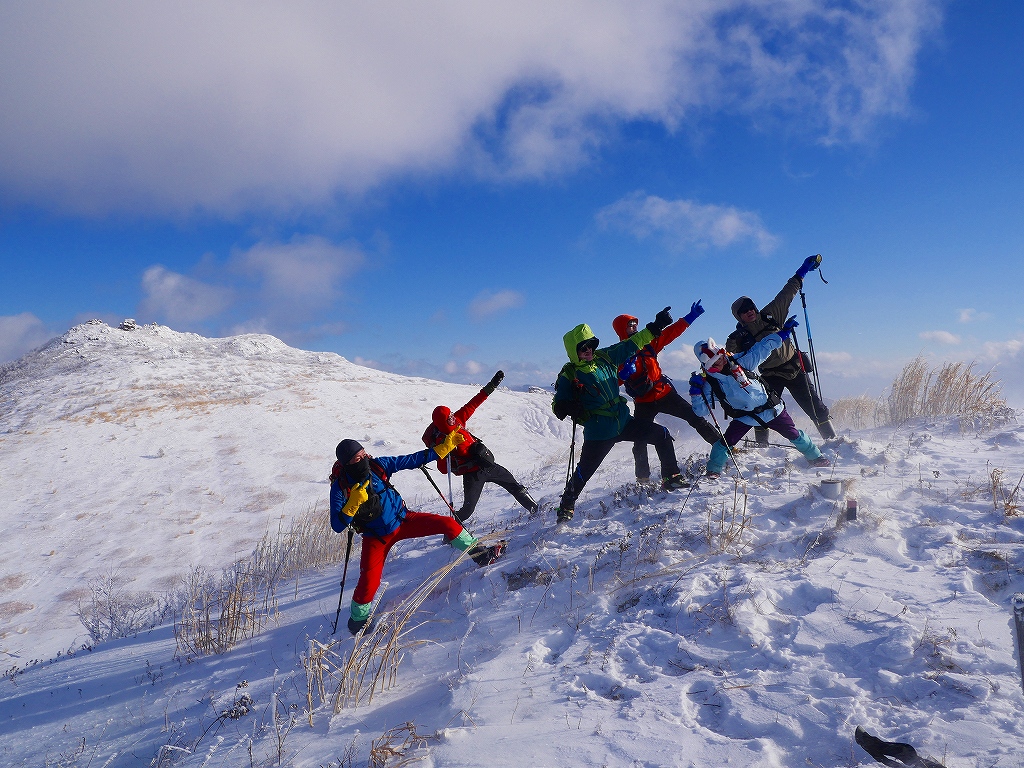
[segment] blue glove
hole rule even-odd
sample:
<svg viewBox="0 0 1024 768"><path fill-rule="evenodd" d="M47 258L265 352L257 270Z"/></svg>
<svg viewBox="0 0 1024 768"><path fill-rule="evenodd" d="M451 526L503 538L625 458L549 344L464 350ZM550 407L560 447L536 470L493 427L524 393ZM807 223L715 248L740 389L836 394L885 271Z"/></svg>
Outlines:
<svg viewBox="0 0 1024 768"><path fill-rule="evenodd" d="M701 304L701 300L699 299L692 304L690 312L685 315L684 318L688 325L692 324L698 317L702 315L705 311Z"/></svg>
<svg viewBox="0 0 1024 768"><path fill-rule="evenodd" d="M619 372L619 377L624 381L625 381L635 375L637 371L637 356L633 355L623 363L622 367Z"/></svg>
<svg viewBox="0 0 1024 768"><path fill-rule="evenodd" d="M807 257L796 272L796 276L802 279L811 271L816 270L820 265L823 257L819 254L818 254Z"/></svg>
<svg viewBox="0 0 1024 768"><path fill-rule="evenodd" d="M784 342L789 339L793 331L799 324L796 319L795 315L789 317L783 327L777 334Z"/></svg>
<svg viewBox="0 0 1024 768"><path fill-rule="evenodd" d="M690 386L689 393L692 396L702 395L703 391L703 386L704 382L703 377L699 374L695 373L690 376L689 382Z"/></svg>

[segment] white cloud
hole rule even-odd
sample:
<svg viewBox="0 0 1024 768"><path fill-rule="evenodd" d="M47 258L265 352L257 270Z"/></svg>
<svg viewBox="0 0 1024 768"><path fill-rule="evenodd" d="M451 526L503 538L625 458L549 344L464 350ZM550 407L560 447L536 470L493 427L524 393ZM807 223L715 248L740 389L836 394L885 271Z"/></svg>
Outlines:
<svg viewBox="0 0 1024 768"><path fill-rule="evenodd" d="M937 330L918 333L919 337L925 340L950 345L958 345L961 341L960 337L946 331Z"/></svg>
<svg viewBox="0 0 1024 768"><path fill-rule="evenodd" d="M987 360L996 361L1007 358L1014 359L1024 350L1024 339L1018 338L1004 341L994 342L987 342L982 345L983 358Z"/></svg>
<svg viewBox="0 0 1024 768"><path fill-rule="evenodd" d="M40 319L33 314L25 312L17 315L7 316L0 316L0 363L15 359L43 344L55 335L48 330Z"/></svg>
<svg viewBox="0 0 1024 768"><path fill-rule="evenodd" d="M319 236L296 236L289 243L261 242L245 251L237 251L232 255L231 269L256 280L258 286L256 299L261 310L275 317L303 319L318 314L332 305L340 293L340 281L357 270L364 263L364 256L358 248L339 246Z"/></svg>
<svg viewBox="0 0 1024 768"><path fill-rule="evenodd" d="M173 272L160 265L150 266L142 275L143 298L137 312L142 319L154 318L183 329L232 334L251 333L271 333L293 344L344 332L346 325L332 316L343 293L342 281L363 266L365 256L357 247L334 244L322 237L297 235L287 243L264 241L244 250L235 250L226 264L205 263L202 269L204 280Z"/></svg>
<svg viewBox="0 0 1024 768"><path fill-rule="evenodd" d="M778 239L766 229L757 214L732 207L698 203L690 200L669 200L636 192L600 210L596 216L599 226L628 232L641 240L653 236L661 240L670 251L678 252L690 247L702 249L728 247L744 241L751 241L760 253L770 253L776 246Z"/></svg>
<svg viewBox="0 0 1024 768"><path fill-rule="evenodd" d="M397 173L447 171L461 166L509 178L546 176L585 163L624 121L651 121L669 128L719 110L806 127L824 142L861 141L880 117L903 113L921 45L939 25L942 0L871 0L841 5L823 0L697 0L678 2L495 0L485 2L239 4L222 2L161 4L100 0L88 3L0 3L0 196L96 215L119 209L191 214L198 208L226 214L252 208L284 209L330 202L338 191L358 193Z"/></svg>
<svg viewBox="0 0 1024 768"><path fill-rule="evenodd" d="M510 290L504 290L496 293L484 291L477 295L471 302L468 308L468 313L473 320L480 321L497 314L522 306L526 299L521 293Z"/></svg>
<svg viewBox="0 0 1024 768"><path fill-rule="evenodd" d="M232 302L231 290L207 284L184 275L173 272L160 265L154 265L145 270L142 279L143 298L139 308L140 317L155 318L163 322L188 326L217 315L224 311Z"/></svg>
<svg viewBox="0 0 1024 768"><path fill-rule="evenodd" d="M993 316L987 312L979 312L972 308L967 308L959 310L959 322L964 323L968 323L990 319Z"/></svg>

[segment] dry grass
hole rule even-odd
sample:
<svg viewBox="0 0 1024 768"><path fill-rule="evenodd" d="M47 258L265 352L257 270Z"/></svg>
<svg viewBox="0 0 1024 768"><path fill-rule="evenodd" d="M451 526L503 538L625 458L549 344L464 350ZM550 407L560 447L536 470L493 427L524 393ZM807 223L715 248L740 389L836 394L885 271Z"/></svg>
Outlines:
<svg viewBox="0 0 1024 768"><path fill-rule="evenodd" d="M414 723L410 721L390 729L372 742L368 762L368 768L385 768L393 758L398 761L390 763L391 768L408 765L426 757L408 756L407 751L424 744L435 736L425 737L417 733Z"/></svg>
<svg viewBox="0 0 1024 768"><path fill-rule="evenodd" d="M454 568L469 557L464 551L451 562L435 571L415 590L395 608L387 613L370 632L357 636L349 657L337 670L338 687L334 697L334 713L346 707L358 706L361 702L371 703L375 692L389 689L396 683L397 669L405 650L417 643L406 640L410 629L405 628L426 599L448 575ZM480 538L481 543L499 539L500 534L492 534Z"/></svg>
<svg viewBox="0 0 1024 768"><path fill-rule="evenodd" d="M468 558L467 553L461 553L454 560L435 571L411 594L373 626L373 613L368 624L373 629L356 636L354 644L346 658L342 657L340 649L348 641L334 640L326 644L312 639L308 655L302 656L307 678L307 706L309 721L312 726L314 710L332 700L335 714L344 708L371 703L375 692L387 690L395 684L398 666L406 650L418 643L408 640L408 624L423 603L453 569ZM498 539L499 533L480 538L481 543Z"/></svg>
<svg viewBox="0 0 1024 768"><path fill-rule="evenodd" d="M737 480L734 483L734 492L731 504L723 500L720 508L709 504L707 508L707 516L705 521L704 536L711 551L716 554L727 553L738 555L744 554L751 546L746 533L751 521L747 506L748 499L746 486L744 483L741 491L741 482Z"/></svg>
<svg viewBox="0 0 1024 768"><path fill-rule="evenodd" d="M915 417L933 417L954 416L960 419L961 429L985 429L1005 422L1013 415L1000 393L1001 383L993 378L994 369L980 376L973 371L975 363L949 362L930 370L923 356L919 356L906 365L893 382L887 395L882 398L875 414L876 423L881 426L898 426Z"/></svg>
<svg viewBox="0 0 1024 768"><path fill-rule="evenodd" d="M860 430L875 426L875 414L880 401L865 395L857 397L840 398L833 402L829 409L830 416L837 425L853 430Z"/></svg>
<svg viewBox="0 0 1024 768"><path fill-rule="evenodd" d="M344 538L332 534L327 516L314 506L284 529L265 534L249 558L236 563L218 575L210 574L200 567L195 568L184 581L182 589L174 602L176 606L174 629L178 653L186 657L225 652L238 642L259 633L277 610L277 593L283 583L305 571L338 563L344 559Z"/></svg>
<svg viewBox="0 0 1024 768"><path fill-rule="evenodd" d="M1023 512L1019 495L1022 483L1024 483L1024 473L1018 480L1012 490L1003 485L1004 470L1000 468L993 468L990 473L991 490L994 509L998 512L1001 508L1005 518L1020 516Z"/></svg>

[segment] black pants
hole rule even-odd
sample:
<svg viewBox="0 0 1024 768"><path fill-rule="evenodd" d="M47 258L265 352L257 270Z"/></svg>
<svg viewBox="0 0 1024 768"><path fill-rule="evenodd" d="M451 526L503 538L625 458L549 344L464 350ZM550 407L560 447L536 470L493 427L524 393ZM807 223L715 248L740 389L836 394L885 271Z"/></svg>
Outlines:
<svg viewBox="0 0 1024 768"><path fill-rule="evenodd" d="M713 444L719 440L720 436L716 428L706 420L696 415L691 406L673 387L669 393L661 398L651 402L634 402L634 419L643 422L653 422L656 416L661 413L681 418L697 431L707 444ZM647 442L634 442L633 453L637 478L648 478L650 475Z"/></svg>
<svg viewBox="0 0 1024 768"><path fill-rule="evenodd" d="M812 420L817 425L827 422L830 417L829 410L816 391L807 372L800 371L792 380L768 374L761 375L761 380L765 387L769 389L781 397L787 389L792 399ZM758 427L755 430L755 440L760 443L766 443L768 438L766 429Z"/></svg>
<svg viewBox="0 0 1024 768"><path fill-rule="evenodd" d="M509 470L500 465L495 464L463 475L464 501L461 509L455 512L455 517L461 522L469 518L473 513L481 495L484 485L489 482L499 485L512 495L524 508L532 511L536 504L525 487L516 480Z"/></svg>
<svg viewBox="0 0 1024 768"><path fill-rule="evenodd" d="M666 428L653 422L646 422L631 418L621 433L615 438L604 440L584 440L580 456L580 461L566 486L561 499L562 507L572 507L588 481L592 477L614 445L619 442L638 442L644 445L653 444L660 460L662 477L664 479L680 473L674 450L672 438Z"/></svg>

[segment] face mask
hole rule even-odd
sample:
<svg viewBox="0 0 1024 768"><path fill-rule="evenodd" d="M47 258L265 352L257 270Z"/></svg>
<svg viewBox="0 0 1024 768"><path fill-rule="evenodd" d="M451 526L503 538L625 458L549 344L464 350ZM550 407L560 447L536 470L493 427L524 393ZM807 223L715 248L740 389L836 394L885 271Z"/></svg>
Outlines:
<svg viewBox="0 0 1024 768"><path fill-rule="evenodd" d="M369 456L365 456L354 464L346 465L346 473L350 480L359 483L364 482L369 476L370 471Z"/></svg>

